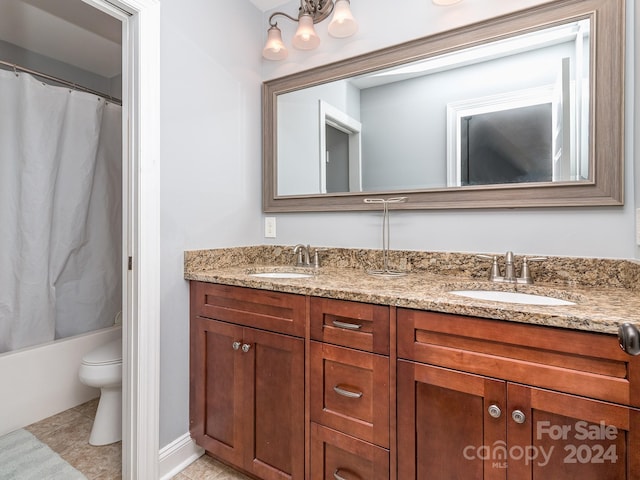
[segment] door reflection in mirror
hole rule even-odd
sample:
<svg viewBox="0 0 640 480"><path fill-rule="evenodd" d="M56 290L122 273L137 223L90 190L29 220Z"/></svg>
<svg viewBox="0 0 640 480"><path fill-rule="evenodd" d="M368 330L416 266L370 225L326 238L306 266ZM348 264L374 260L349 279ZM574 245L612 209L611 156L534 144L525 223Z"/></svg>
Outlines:
<svg viewBox="0 0 640 480"><path fill-rule="evenodd" d="M326 151L325 155L326 169L326 192L329 193L349 191L349 134L328 124L326 126Z"/></svg>

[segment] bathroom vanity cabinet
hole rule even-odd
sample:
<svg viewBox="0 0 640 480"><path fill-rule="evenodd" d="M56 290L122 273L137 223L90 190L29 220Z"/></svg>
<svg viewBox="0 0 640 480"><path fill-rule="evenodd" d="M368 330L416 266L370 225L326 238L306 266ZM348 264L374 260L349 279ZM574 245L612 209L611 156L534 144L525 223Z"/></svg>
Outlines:
<svg viewBox="0 0 640 480"><path fill-rule="evenodd" d="M638 361L621 351L614 336L411 310L398 309L398 479L476 478L481 479L599 479L640 479L640 426Z"/></svg>
<svg viewBox="0 0 640 480"><path fill-rule="evenodd" d="M190 432L195 441L207 451L226 462L265 480L303 479L305 468L305 425L304 398L305 330L306 302L303 296L278 293L197 282L191 283Z"/></svg>
<svg viewBox="0 0 640 480"><path fill-rule="evenodd" d="M310 303L311 344L310 349L310 390L311 433L310 478L362 479L383 480L389 478L390 416L390 320L389 307L385 306L312 297Z"/></svg>
<svg viewBox="0 0 640 480"><path fill-rule="evenodd" d="M468 478L485 479L640 480L640 358L624 354L613 335L332 299L192 281L191 290L191 434L209 453L262 479L355 479L392 480Z"/></svg>

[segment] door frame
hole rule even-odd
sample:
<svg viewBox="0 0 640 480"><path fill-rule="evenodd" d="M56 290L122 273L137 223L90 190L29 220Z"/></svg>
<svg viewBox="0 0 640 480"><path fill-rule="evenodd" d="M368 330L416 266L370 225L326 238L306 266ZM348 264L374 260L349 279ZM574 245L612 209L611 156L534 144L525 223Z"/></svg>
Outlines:
<svg viewBox="0 0 640 480"><path fill-rule="evenodd" d="M349 169L349 192L362 192L362 152L361 137L362 125L360 122L338 108L321 99L319 102L319 125L320 147L319 153L320 189L320 193L327 193L327 178L326 128L327 124L349 135L349 157L348 161Z"/></svg>
<svg viewBox="0 0 640 480"><path fill-rule="evenodd" d="M126 480L158 478L159 440L160 260L160 107L160 0L82 0L122 22L123 142L123 253L123 341L123 405L122 478Z"/></svg>

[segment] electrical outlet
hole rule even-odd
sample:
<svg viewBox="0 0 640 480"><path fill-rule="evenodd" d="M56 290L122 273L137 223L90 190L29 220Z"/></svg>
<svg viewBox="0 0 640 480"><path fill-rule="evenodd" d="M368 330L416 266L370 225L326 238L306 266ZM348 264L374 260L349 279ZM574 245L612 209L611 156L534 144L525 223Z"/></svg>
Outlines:
<svg viewBox="0 0 640 480"><path fill-rule="evenodd" d="M276 217L265 217L264 232L265 239L266 238L276 238Z"/></svg>
<svg viewBox="0 0 640 480"><path fill-rule="evenodd" d="M640 245L640 208L636 209L636 226L635 224L636 230L636 243L639 247Z"/></svg>

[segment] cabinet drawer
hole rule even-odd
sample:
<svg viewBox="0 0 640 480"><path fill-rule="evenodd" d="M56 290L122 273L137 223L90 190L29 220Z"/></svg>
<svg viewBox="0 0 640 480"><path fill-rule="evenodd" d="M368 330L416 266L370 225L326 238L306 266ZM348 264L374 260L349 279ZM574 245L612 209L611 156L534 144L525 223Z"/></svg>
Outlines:
<svg viewBox="0 0 640 480"><path fill-rule="evenodd" d="M640 406L640 358L627 355L619 348L616 336L548 327L405 309L398 309L398 357L549 389L632 406Z"/></svg>
<svg viewBox="0 0 640 480"><path fill-rule="evenodd" d="M334 480L338 479L351 480L389 480L389 452L384 449L333 430L311 423L311 478L317 480Z"/></svg>
<svg viewBox="0 0 640 480"><path fill-rule="evenodd" d="M389 308L386 306L322 298L312 296L310 310L311 332L311 339L372 352L384 355L389 355Z"/></svg>
<svg viewBox="0 0 640 480"><path fill-rule="evenodd" d="M311 341L311 420L375 444L385 447L389 447L389 361L387 357Z"/></svg>
<svg viewBox="0 0 640 480"><path fill-rule="evenodd" d="M201 282L191 282L191 307L192 315L215 319L301 337L305 336L305 309L306 301L304 296L263 290Z"/></svg>

